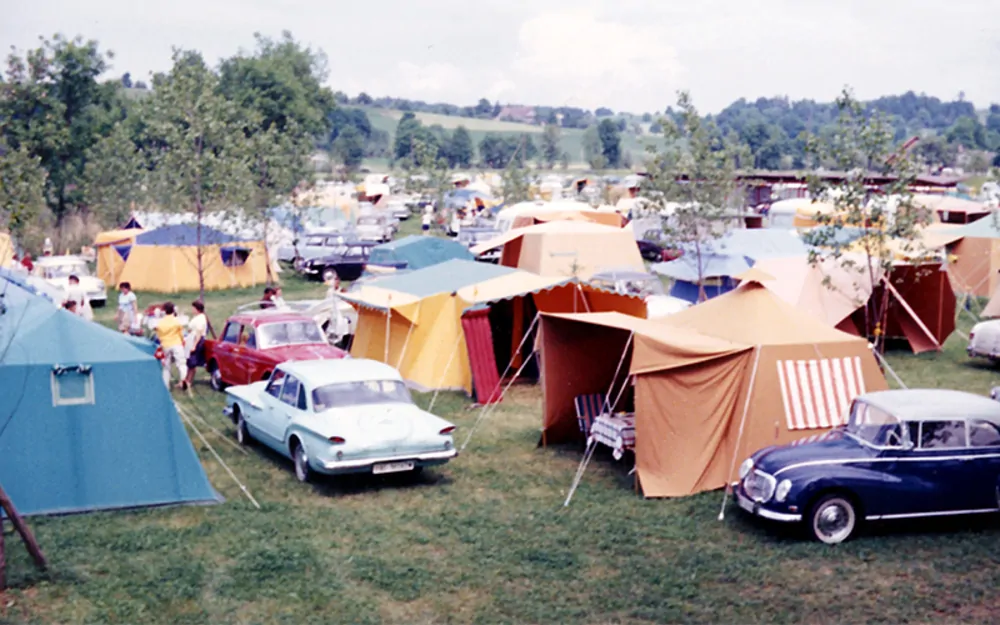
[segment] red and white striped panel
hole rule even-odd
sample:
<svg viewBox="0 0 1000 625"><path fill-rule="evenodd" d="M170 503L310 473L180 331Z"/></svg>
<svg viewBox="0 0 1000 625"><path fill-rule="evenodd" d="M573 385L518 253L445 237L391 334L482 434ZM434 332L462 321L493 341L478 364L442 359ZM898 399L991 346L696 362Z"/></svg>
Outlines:
<svg viewBox="0 0 1000 625"><path fill-rule="evenodd" d="M804 360L785 360L777 362L778 372L788 430L824 429L845 424L850 405L855 397L865 392L860 356L843 358Z"/></svg>

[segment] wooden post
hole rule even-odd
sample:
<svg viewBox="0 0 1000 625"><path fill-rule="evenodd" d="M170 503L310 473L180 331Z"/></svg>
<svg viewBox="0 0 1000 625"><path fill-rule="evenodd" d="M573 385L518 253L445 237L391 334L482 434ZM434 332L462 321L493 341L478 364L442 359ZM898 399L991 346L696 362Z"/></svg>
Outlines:
<svg viewBox="0 0 1000 625"><path fill-rule="evenodd" d="M32 533L23 520L4 490L0 486L0 506L5 512L25 544L28 551L37 567L43 570L47 569L47 562L43 554ZM1 584L0 588L4 588Z"/></svg>

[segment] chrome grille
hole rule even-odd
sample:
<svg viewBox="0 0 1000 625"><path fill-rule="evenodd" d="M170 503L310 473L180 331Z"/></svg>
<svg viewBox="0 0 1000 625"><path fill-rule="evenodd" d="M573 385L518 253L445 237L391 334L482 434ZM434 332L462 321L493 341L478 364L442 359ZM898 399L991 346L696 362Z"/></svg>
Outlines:
<svg viewBox="0 0 1000 625"><path fill-rule="evenodd" d="M776 485L776 481L774 477L754 469L745 479L743 485L748 496L755 501L760 502L765 502L770 500L774 493Z"/></svg>

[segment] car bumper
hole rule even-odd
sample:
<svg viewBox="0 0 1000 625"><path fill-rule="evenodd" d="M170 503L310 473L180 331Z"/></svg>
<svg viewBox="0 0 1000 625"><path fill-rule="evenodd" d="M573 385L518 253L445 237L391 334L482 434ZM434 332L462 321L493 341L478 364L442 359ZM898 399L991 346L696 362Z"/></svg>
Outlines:
<svg viewBox="0 0 1000 625"><path fill-rule="evenodd" d="M803 515L790 513L773 511L762 506L760 502L754 501L744 493L741 485L736 485L734 488L735 497L739 508L750 514L766 519L779 522L791 523L800 522Z"/></svg>
<svg viewBox="0 0 1000 625"><path fill-rule="evenodd" d="M453 448L448 450L437 452L430 452L413 455L398 455L354 460L328 461L322 462L315 468L320 472L331 474L367 472L371 471L374 465L386 463L413 461L415 467L431 466L445 463L458 456L458 450Z"/></svg>

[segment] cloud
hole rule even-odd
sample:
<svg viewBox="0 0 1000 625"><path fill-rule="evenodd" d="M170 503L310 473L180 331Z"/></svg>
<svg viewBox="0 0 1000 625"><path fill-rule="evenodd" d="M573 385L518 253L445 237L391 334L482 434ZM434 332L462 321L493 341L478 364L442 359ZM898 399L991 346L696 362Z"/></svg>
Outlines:
<svg viewBox="0 0 1000 625"><path fill-rule="evenodd" d="M419 65L408 61L404 61L397 64L397 70L400 79L399 88L407 93L421 94L426 98L439 98L456 92L456 87L465 81L465 75L463 71L451 63L431 63Z"/></svg>

